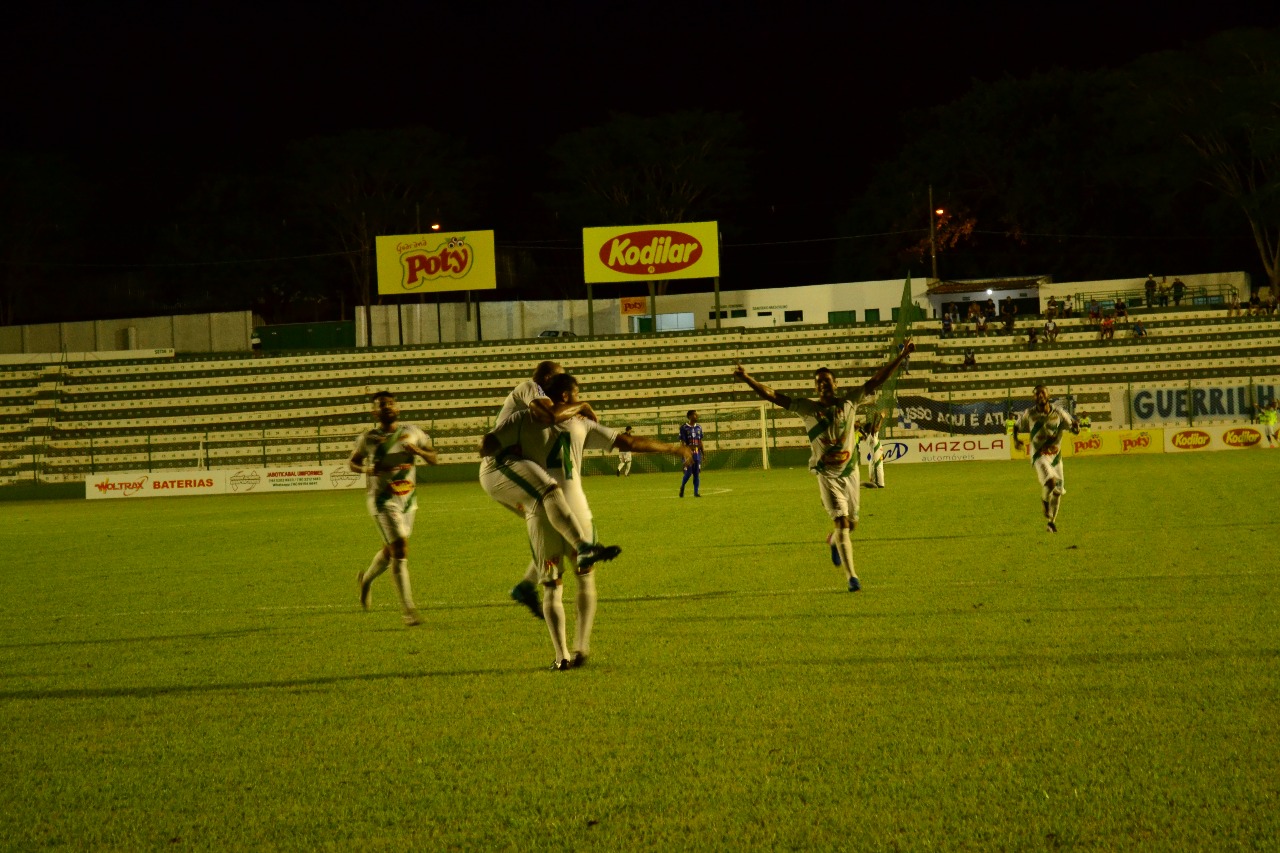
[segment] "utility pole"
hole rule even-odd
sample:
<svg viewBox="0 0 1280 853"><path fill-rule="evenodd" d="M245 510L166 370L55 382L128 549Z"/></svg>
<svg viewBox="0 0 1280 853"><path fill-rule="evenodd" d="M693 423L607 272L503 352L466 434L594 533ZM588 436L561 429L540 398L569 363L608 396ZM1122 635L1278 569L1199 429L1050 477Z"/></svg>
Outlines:
<svg viewBox="0 0 1280 853"><path fill-rule="evenodd" d="M936 215L934 206L932 185L928 185L929 207L929 232L931 259L931 267L932 281L936 283L938 276L936 254L936 234L935 219Z"/></svg>

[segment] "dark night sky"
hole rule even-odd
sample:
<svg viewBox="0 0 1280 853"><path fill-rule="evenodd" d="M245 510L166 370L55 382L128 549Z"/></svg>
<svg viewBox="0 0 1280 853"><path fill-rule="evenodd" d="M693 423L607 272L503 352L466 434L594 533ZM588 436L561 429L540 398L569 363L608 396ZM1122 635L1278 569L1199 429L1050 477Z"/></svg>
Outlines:
<svg viewBox="0 0 1280 853"><path fill-rule="evenodd" d="M127 2L92 6L46 3L6 12L0 55L0 147L69 151L95 169L114 171L130 186L134 202L159 207L189 169L251 164L290 139L354 128L423 125L467 138L479 152L499 158L512 201L489 212L500 239L521 237L517 197L544 186L542 150L560 133L603 120L612 109L650 115L688 107L741 112L763 157L756 204L779 239L824 236L877 157L890 156L901 139L904 109L948 102L964 92L972 81L1060 66L1085 69L1123 65L1141 53L1178 47L1235 26L1275 26L1280 15L1265 4L1201 4L1197 12L1175 12L1175 5L1018 4L878 4L758 3L397 3L347 4L347 12L320 11L322 5L263 3L255 7L168 3L165 12Z"/></svg>

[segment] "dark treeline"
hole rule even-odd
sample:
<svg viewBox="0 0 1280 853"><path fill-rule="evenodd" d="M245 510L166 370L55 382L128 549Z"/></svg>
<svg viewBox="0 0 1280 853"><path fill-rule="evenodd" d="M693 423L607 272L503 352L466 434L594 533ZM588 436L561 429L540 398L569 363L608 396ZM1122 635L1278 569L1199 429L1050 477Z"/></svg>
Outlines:
<svg viewBox="0 0 1280 853"><path fill-rule="evenodd" d="M756 147L740 115L694 110L647 116L617 114L597 126L568 132L519 165L475 153L465 140L428 127L355 131L240 152L191 151L164 157L101 149L87 153L0 151L0 325L155 314L251 309L271 323L347 318L364 301L377 299L371 260L375 234L419 233L438 221L448 230L493 229L497 233L499 290L479 298L560 298L581 295L581 226L715 220L723 227L722 288L779 286L930 275L930 216L940 278L1046 275L1065 280L1245 269L1260 287L1280 279L1280 31L1243 30L1223 33L1185 50L1142 56L1121 70L1093 72L1058 70L976 84L952 104L902 114L902 148L881 163L849 165L870 178L853 197L821 199L831 214L827 232L789 231L756 193L764 170L780 168ZM791 163L795 181L812 183L814 197L849 182ZM530 175L529 161L546 167Z"/></svg>

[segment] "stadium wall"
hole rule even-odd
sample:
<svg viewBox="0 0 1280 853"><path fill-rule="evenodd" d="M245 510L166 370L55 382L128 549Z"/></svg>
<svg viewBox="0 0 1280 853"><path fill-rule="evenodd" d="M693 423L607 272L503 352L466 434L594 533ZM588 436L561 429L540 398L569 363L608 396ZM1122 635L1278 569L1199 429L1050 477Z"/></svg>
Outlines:
<svg viewBox="0 0 1280 853"><path fill-rule="evenodd" d="M0 327L0 354L128 351L138 350L171 349L180 352L249 352L253 328L251 311L167 316Z"/></svg>

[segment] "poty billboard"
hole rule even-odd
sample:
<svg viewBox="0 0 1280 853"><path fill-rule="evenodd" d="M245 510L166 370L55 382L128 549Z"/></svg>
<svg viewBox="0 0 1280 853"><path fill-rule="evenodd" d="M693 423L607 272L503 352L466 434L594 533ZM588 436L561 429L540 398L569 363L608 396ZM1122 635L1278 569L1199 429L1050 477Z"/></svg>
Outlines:
<svg viewBox="0 0 1280 853"><path fill-rule="evenodd" d="M375 238L378 290L379 295L396 295L496 288L496 268L493 230L461 232L381 236Z"/></svg>
<svg viewBox="0 0 1280 853"><path fill-rule="evenodd" d="M588 283L639 281L662 279L708 278L719 276L718 222L712 221L661 225L626 226L587 228L583 229L584 281Z"/></svg>

